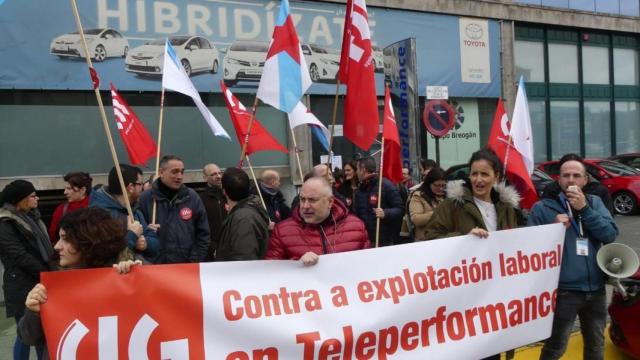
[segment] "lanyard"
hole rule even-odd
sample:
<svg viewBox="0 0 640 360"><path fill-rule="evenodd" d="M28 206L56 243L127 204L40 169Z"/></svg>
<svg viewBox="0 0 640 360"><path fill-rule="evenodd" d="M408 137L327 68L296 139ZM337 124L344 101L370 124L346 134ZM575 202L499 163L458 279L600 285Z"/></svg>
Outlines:
<svg viewBox="0 0 640 360"><path fill-rule="evenodd" d="M582 224L580 215L578 215L578 220L576 224L576 222L569 202L564 193L560 193L559 197L560 201L563 206L567 211L570 218L571 223L574 229L581 239L584 237Z"/></svg>

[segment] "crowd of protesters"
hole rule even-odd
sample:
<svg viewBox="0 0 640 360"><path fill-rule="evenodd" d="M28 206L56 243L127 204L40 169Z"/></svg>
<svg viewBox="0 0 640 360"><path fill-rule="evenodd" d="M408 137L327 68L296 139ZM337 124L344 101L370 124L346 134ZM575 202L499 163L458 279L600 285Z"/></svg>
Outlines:
<svg viewBox="0 0 640 360"><path fill-rule="evenodd" d="M482 148L470 157L468 178L448 181L444 170L431 160L421 160L420 182L414 185L410 169L403 169L404 180L397 186L379 175L375 158L367 157L348 162L334 173L327 164L316 165L305 177L299 193L289 206L280 189L280 173L266 169L254 183L242 169L228 168L223 172L217 164L204 165L205 190L200 194L183 184L184 162L178 156L168 155L160 159L159 177L145 183L141 169L127 164L120 165L121 184L115 167L110 171L107 185L92 186L91 175L81 172L68 173L64 178L66 202L56 208L48 232L38 213L38 197L33 184L24 180L13 181L4 188L0 202L0 259L4 266L4 287L7 315L16 319L19 335L14 346L14 359L28 359L29 345L34 345L40 359L45 341L38 316L40 305L46 301L46 289L38 282L40 272L72 268L88 268L115 265L121 273L127 273L134 263L159 264L217 261L257 260L297 260L308 266L316 264L322 255L469 234L485 239L493 231L526 226L526 217L519 207L520 196L514 188L504 183L502 164L493 151ZM590 320L585 352L602 359L604 295L603 275L594 263L598 245L614 241L617 229L607 208L598 197L584 194L581 189L587 185L585 168L580 157L571 154L560 161L560 180L531 211L529 226L562 221L567 231L560 284L564 291L557 301L570 315L555 317L552 338L545 343L542 359L557 359L565 352L568 328L578 314ZM589 235L593 249L583 260L575 251L575 240ZM585 230L575 228L571 210L581 218ZM589 272L586 276L578 261L586 261ZM583 315L582 309L589 309L589 316Z"/></svg>

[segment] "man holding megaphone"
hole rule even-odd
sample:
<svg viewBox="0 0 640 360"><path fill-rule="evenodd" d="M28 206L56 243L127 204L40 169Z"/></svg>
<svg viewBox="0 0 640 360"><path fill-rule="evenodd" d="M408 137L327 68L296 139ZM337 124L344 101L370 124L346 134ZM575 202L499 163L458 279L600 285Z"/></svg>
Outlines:
<svg viewBox="0 0 640 360"><path fill-rule="evenodd" d="M606 319L606 306L605 275L598 266L596 254L601 245L613 242L618 234L618 229L610 213L598 197L584 194L581 189L587 184L588 176L582 158L575 154L568 154L559 159L560 170L557 190L544 193L543 197L532 209L528 219L528 226L540 225L561 222L566 228L554 318L551 337L546 340L541 354L540 359L559 359L565 352L576 316L579 316L584 343L583 359L604 359L604 331Z"/></svg>

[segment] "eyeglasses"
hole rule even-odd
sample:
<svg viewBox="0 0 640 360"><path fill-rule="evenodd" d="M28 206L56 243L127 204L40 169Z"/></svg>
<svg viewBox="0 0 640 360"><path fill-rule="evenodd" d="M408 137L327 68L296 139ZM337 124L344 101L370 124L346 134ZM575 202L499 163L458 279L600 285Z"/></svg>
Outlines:
<svg viewBox="0 0 640 360"><path fill-rule="evenodd" d="M137 186L143 186L144 184L145 183L137 182L132 183Z"/></svg>
<svg viewBox="0 0 640 360"><path fill-rule="evenodd" d="M447 183L446 185L446 183L442 184L440 184L432 183L431 186L433 186L437 188L446 188Z"/></svg>

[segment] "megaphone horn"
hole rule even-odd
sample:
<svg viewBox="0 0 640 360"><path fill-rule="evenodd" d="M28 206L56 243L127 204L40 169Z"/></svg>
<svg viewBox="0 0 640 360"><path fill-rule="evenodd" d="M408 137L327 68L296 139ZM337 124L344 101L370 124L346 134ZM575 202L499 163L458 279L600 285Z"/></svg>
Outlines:
<svg viewBox="0 0 640 360"><path fill-rule="evenodd" d="M626 245L618 243L614 243L603 246L598 252L596 258L599 268L610 277L612 285L616 286L625 299L626 297L626 292L624 288L620 283L619 279L628 277L634 274L640 265L640 260L633 249Z"/></svg>

